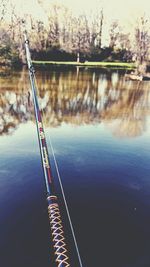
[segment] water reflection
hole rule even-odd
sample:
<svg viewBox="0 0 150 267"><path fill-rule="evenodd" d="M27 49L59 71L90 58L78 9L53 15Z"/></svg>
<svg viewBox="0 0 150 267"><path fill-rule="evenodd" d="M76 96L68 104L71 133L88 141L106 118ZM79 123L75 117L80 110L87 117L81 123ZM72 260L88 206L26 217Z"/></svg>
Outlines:
<svg viewBox="0 0 150 267"><path fill-rule="evenodd" d="M6 77L1 77L0 80L1 87L0 94L0 133L1 135L8 134L12 133L21 123L29 120L33 120L34 115L33 112L33 107L31 106L28 88L29 88L29 84L27 78L27 74L24 69L24 71L17 73L13 72L10 76Z"/></svg>
<svg viewBox="0 0 150 267"><path fill-rule="evenodd" d="M149 197L150 191L149 175L150 171L150 144L148 124L149 116L149 82L126 81L123 74L115 72L77 69L79 70L61 71L37 71L36 74L39 91L39 100L40 106L44 111L44 125L49 126L46 130L47 142L55 180L56 190L61 201L60 187L56 176L48 137L51 136L54 149L70 209L80 251L85 267L108 267L113 266L118 267L137 266L142 267L150 265L149 249L150 245L150 232L149 228L150 220L149 211L150 201ZM0 260L2 266L33 266L49 266L49 230L47 218L47 206L45 202L44 183L36 130L33 105L31 100L29 78L25 69L21 72L15 72L9 76L0 78L1 87L0 96L0 129L1 137L0 172L0 201L1 219ZM135 137L143 134L142 138L126 139L121 140L117 137ZM67 229L68 245L72 244L72 240ZM74 250L70 249L73 261L76 256ZM66 229L69 221L63 215L66 222ZM80 126L76 132L74 126ZM62 208L62 215L66 213ZM79 266L73 263L72 267ZM13 136L8 136L13 132Z"/></svg>
<svg viewBox="0 0 150 267"><path fill-rule="evenodd" d="M150 111L150 103L149 82L130 81L126 81L123 75L116 72L111 72L107 71L103 72L79 69L78 70L62 71L49 71L37 72L36 75L38 87L39 101L40 107L44 112L44 119L46 126L50 126L55 127L60 126L63 122L75 125L92 124L98 124L102 122L112 131L114 135L121 137L133 137L141 135L146 130L146 118ZM1 87L0 96L0 134L10 134L17 128L20 123L31 120L34 120L34 113L31 99L28 73L25 69L21 72L13 73L8 77L1 77L0 80Z"/></svg>

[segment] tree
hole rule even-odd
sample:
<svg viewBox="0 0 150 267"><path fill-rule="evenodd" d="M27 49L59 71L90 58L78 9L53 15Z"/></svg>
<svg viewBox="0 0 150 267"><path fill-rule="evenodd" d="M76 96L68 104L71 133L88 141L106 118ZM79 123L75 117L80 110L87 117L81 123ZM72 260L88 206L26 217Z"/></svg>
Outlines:
<svg viewBox="0 0 150 267"><path fill-rule="evenodd" d="M145 72L146 70L146 62L148 58L148 55L150 47L150 38L149 31L148 18L147 20L144 14L143 16L138 19L137 24L135 30L135 40L134 53L134 57L137 63L137 65L139 72Z"/></svg>
<svg viewBox="0 0 150 267"><path fill-rule="evenodd" d="M69 9L64 6L62 6L60 10L62 15L60 27L60 45L62 49L68 52L72 52L73 43L72 42L72 37L73 31L72 26L73 16Z"/></svg>
<svg viewBox="0 0 150 267"><path fill-rule="evenodd" d="M87 18L85 15L79 15L78 18L74 18L72 26L72 39L73 51L79 54L81 53L85 55L89 53L90 51L90 31Z"/></svg>
<svg viewBox="0 0 150 267"><path fill-rule="evenodd" d="M1 0L0 14L0 24L4 19L4 18L7 8L6 9L7 4L7 0Z"/></svg>
<svg viewBox="0 0 150 267"><path fill-rule="evenodd" d="M93 22L92 20L91 35L90 33L91 37L90 39L91 49L93 49L94 51L95 47L99 49L101 49L102 45L102 33L103 29L104 17L103 9L101 9L99 13L95 16L94 17Z"/></svg>
<svg viewBox="0 0 150 267"><path fill-rule="evenodd" d="M48 18L49 22L49 26L48 39L50 46L59 47L60 45L60 33L59 16L59 8L61 8L57 5L53 5L52 7L50 16Z"/></svg>
<svg viewBox="0 0 150 267"><path fill-rule="evenodd" d="M113 49L114 49L117 43L120 30L119 27L117 19L116 21L113 21L110 27L110 40L109 47Z"/></svg>

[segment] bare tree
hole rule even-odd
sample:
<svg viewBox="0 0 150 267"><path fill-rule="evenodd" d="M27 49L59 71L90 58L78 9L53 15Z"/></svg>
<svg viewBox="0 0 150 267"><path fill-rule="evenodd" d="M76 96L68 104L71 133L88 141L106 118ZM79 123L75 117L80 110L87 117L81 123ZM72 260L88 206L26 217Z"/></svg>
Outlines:
<svg viewBox="0 0 150 267"><path fill-rule="evenodd" d="M51 12L52 14L49 18L50 27L49 32L49 37L51 41L51 45L57 47L59 47L60 43L59 40L60 36L60 32L59 17L59 11L60 7L57 5L53 5Z"/></svg>
<svg viewBox="0 0 150 267"><path fill-rule="evenodd" d="M99 17L99 25L98 40L98 47L101 48L102 42L102 37L103 23L104 18L103 9L101 9Z"/></svg>
<svg viewBox="0 0 150 267"><path fill-rule="evenodd" d="M78 57L80 53L86 54L89 53L90 49L90 31L87 18L86 15L81 15L77 17L79 18L74 18L72 26L72 39L73 51L77 53Z"/></svg>
<svg viewBox="0 0 150 267"><path fill-rule="evenodd" d="M147 20L144 14L142 17L138 19L136 28L135 29L135 43L134 52L134 56L136 60L139 72L145 72L146 68L146 62L148 58L148 55L150 47L150 36L149 31L148 18Z"/></svg>
<svg viewBox="0 0 150 267"><path fill-rule="evenodd" d="M91 47L92 49L96 47L100 49L102 45L102 33L103 29L104 17L103 9L101 9L99 13L95 16L94 17L93 22L92 20L92 25L90 35L91 36L90 39Z"/></svg>
<svg viewBox="0 0 150 267"><path fill-rule="evenodd" d="M0 23L3 21L7 10L7 6L8 0L1 0L0 11Z"/></svg>
<svg viewBox="0 0 150 267"><path fill-rule="evenodd" d="M73 17L69 9L64 6L62 6L60 11L61 11L62 16L60 28L60 45L62 48L64 50L68 52L72 52L72 23Z"/></svg>
<svg viewBox="0 0 150 267"><path fill-rule="evenodd" d="M109 48L110 46L113 50L115 46L116 46L120 30L119 28L118 21L113 21L110 27L110 41Z"/></svg>

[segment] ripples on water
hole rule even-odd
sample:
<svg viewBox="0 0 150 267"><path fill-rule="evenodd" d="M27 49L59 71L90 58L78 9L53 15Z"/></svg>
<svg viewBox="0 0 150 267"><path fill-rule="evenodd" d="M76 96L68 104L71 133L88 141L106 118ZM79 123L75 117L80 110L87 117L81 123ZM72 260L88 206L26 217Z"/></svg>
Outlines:
<svg viewBox="0 0 150 267"><path fill-rule="evenodd" d="M71 214L84 267L146 267L150 266L149 248L150 244L150 217L149 213L150 201L150 182L149 178L150 168L150 140L149 136L150 130L150 93L149 82L126 81L123 74L117 72L83 69L61 71L58 69L54 71L37 71L36 75L38 87L39 103L43 113L43 118L57 191L60 194L60 190L49 145L49 136L51 135ZM33 106L31 98L28 72L24 71L16 72L7 77L0 78L1 87L0 94L0 207L1 214L0 226L0 262L3 267L50 266L49 252L50 246L45 193L35 123ZM67 238L71 252L72 267L78 267L65 212L62 208Z"/></svg>

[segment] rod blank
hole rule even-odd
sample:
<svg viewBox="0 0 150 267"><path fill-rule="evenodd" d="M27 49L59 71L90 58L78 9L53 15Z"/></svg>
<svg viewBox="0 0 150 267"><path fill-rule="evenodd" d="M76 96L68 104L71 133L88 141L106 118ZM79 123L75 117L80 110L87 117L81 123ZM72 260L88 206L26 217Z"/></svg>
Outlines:
<svg viewBox="0 0 150 267"><path fill-rule="evenodd" d="M25 46L27 62L28 67L31 86L34 105L35 116L36 122L39 145L41 155L41 159L43 168L45 182L47 194L48 212L50 227L52 237L53 241L53 246L55 257L56 266L59 267L70 267L69 259L67 251L67 247L65 241L64 232L61 218L59 206L56 194L55 193L54 185L49 158L47 146L42 119L41 113L39 107L38 101L36 93L35 76L35 72L32 64L29 47L29 42L25 32L24 36L25 42Z"/></svg>

